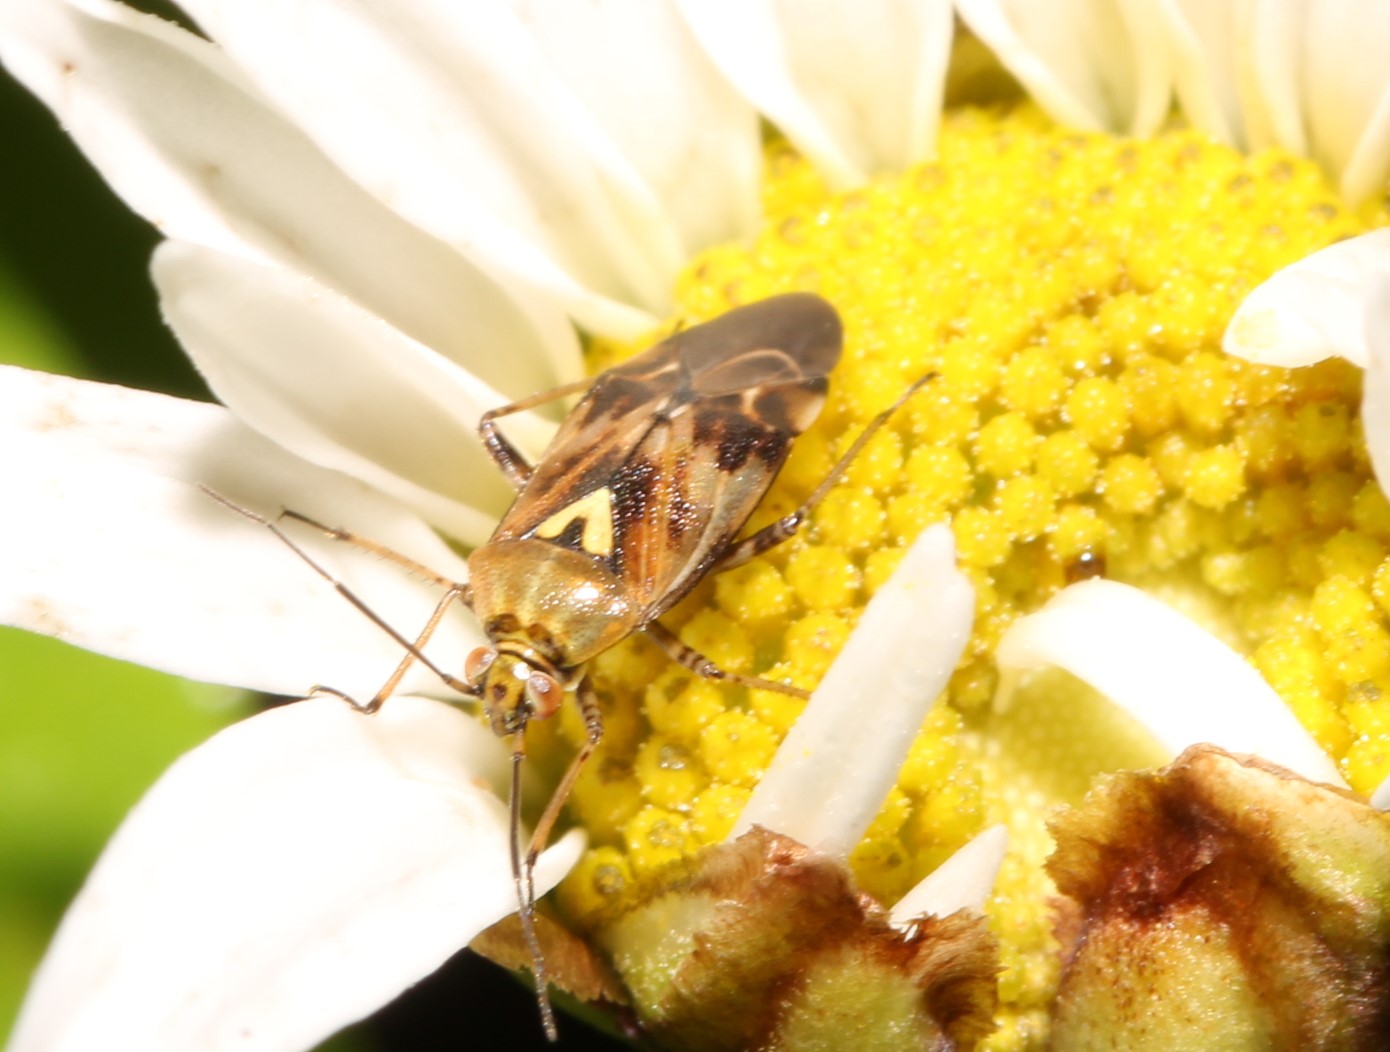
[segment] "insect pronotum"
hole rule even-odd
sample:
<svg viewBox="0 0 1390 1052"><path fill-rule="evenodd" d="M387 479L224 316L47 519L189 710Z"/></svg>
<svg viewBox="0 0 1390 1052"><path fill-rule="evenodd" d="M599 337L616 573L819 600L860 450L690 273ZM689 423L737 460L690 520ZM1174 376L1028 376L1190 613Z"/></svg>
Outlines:
<svg viewBox="0 0 1390 1052"><path fill-rule="evenodd" d="M328 687L315 687L374 713L417 659L458 691L481 700L495 734L511 740L510 833L511 868L545 1032L557 1037L544 960L535 930L533 869L572 786L604 733L596 694L585 670L587 662L635 632L643 632L678 662L703 677L806 696L796 687L727 672L682 642L658 620L707 575L735 567L791 537L888 417L932 376L924 376L869 424L801 507L741 540L738 535L782 467L794 439L815 421L825 401L829 374L842 352L842 326L834 307L814 294L794 293L755 302L672 336L601 375L490 410L478 424L483 445L519 492L491 538L468 557L469 582L453 582L378 544L287 510L285 516L379 555L446 589L430 619L413 641L389 626L272 522L212 492L222 503L268 528L405 648L402 661L380 690L364 704ZM555 714L567 693L575 694L587 737L553 794L524 852L521 845L520 778L528 723ZM490 642L468 655L461 679L435 666L422 651L451 604L458 599L472 608ZM538 462L531 465L497 428L499 418L584 390Z"/></svg>

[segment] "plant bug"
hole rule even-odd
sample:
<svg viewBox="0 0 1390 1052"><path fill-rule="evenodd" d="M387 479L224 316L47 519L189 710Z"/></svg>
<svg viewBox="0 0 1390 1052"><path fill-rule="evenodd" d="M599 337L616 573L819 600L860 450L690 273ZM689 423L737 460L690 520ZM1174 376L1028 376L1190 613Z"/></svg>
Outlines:
<svg viewBox="0 0 1390 1052"><path fill-rule="evenodd" d="M792 537L891 413L932 377L925 375L871 421L801 507L741 540L738 535L784 464L794 439L815 421L825 401L829 374L842 353L842 326L835 308L816 295L795 292L759 301L679 332L603 374L493 409L478 424L482 443L519 493L489 540L470 554L468 583L448 581L396 552L288 510L284 515L379 555L446 589L428 623L412 642L388 625L272 522L213 493L227 506L267 527L406 649L400 665L372 699L362 704L330 688L320 688L372 713L391 694L412 662L420 660L456 690L482 701L494 733L512 742L510 864L545 1031L553 1041L556 1031L541 948L535 931L533 869L572 786L604 734L597 696L585 670L589 661L636 631L645 633L675 660L703 677L806 696L794 686L727 673L679 639L658 620L709 574L731 569ZM568 693L576 696L587 738L561 779L523 852L521 843L520 780L527 725L555 713ZM458 599L472 608L490 642L468 655L461 679L437 667L422 652L450 605ZM497 427L499 418L584 391L537 463L531 465Z"/></svg>

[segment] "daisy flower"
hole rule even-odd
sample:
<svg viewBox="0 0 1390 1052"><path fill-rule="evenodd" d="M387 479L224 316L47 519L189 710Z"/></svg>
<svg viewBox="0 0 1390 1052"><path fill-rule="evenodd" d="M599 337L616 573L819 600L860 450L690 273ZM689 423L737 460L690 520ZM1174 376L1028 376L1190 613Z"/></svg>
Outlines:
<svg viewBox="0 0 1390 1052"><path fill-rule="evenodd" d="M100 0L11 0L0 8L0 59L54 111L115 189L166 236L152 267L164 314L223 408L11 370L0 381L7 490L26 514L5 517L0 612L7 622L201 680L299 696L316 684L370 698L401 650L270 537L198 493L200 483L270 515L283 506L371 537L454 581L467 575L458 549L484 542L510 494L472 432L483 410L614 364L659 333L786 290L818 291L843 315L847 350L820 421L801 438L752 527L797 508L873 416L925 373L937 378L872 439L796 540L707 583L672 613L671 628L723 668L816 690L812 700L698 680L637 638L594 661L607 735L568 804L573 830L540 860L537 890L556 887L545 935L560 986L623 1009L665 1047L804 1047L830 1033L1006 1050L1044 1047L1053 1032L1125 1040L1127 1021L1077 994L1050 907L1060 889L1078 903L1113 870L1076 866L1069 844L1160 810L1169 783L1082 801L1096 774L1151 768L1203 740L1295 767L1288 744L1311 734L1306 779L1344 779L1358 807L1390 773L1390 503L1376 480L1378 355L1389 325L1375 251L1342 258L1364 353L1253 364L1221 350L1226 327L1251 289L1318 251L1386 224L1390 80L1376 5L1074 4L1049 7L961 0L955 10L975 36L954 47L950 4L475 4L183 3L196 34ZM319 697L248 719L179 761L119 832L60 933L19 1024L15 1047L305 1046L383 1002L471 940L497 959L525 965L502 919L514 909L497 783L507 753L418 666L373 719ZM1074 667L1123 638L1152 643L1205 688L1237 682L1174 730L1151 716L1182 683L1140 698L1141 728L1072 683L1002 676L1031 627L1054 631ZM423 625L438 594L358 551L307 535L308 551L393 626ZM585 737L573 705L527 740L539 798ZM1090 575L1146 598L1068 623L1047 600ZM1157 598L1185 612L1259 670L1224 680L1205 642L1146 605ZM482 636L465 611L454 611L430 643L432 660L454 670ZM1153 663L1110 664L1097 686L1122 701L1152 685ZM1386 890L1341 856L1324 864L1331 902L1338 886ZM553 425L522 418L507 433L535 456ZM999 849L998 823L1010 842L983 924L975 913ZM1078 806L1057 827L1062 847L1050 872L1048 812ZM1303 282L1299 318L1325 317L1327 300ZM1237 697L1262 715L1222 720ZM1250 719L1281 733L1232 738ZM1123 959L1101 939L1097 973Z"/></svg>

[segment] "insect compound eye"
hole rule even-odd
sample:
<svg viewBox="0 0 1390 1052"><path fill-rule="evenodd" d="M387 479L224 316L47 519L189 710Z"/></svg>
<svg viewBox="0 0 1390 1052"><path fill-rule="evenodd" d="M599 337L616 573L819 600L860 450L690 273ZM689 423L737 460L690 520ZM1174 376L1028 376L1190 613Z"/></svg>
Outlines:
<svg viewBox="0 0 1390 1052"><path fill-rule="evenodd" d="M476 686L480 684L482 678L497 657L497 651L490 647L480 647L473 650L465 660L464 671L465 679L471 684Z"/></svg>
<svg viewBox="0 0 1390 1052"><path fill-rule="evenodd" d="M534 715L539 718L549 717L559 708L563 694L563 689L553 677L545 673L533 671L527 679L526 691L529 700L534 708Z"/></svg>

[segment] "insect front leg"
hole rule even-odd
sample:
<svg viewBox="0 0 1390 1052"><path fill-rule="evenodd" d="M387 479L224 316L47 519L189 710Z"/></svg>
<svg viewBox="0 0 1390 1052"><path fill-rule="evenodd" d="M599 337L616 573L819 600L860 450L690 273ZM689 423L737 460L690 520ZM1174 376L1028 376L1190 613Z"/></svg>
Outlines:
<svg viewBox="0 0 1390 1052"><path fill-rule="evenodd" d="M739 566L789 539L796 534L814 509L840 480L849 467L876 433L904 403L938 375L932 372L918 379L891 405L873 418L804 503L794 511L730 547L712 568L710 573L719 573Z"/></svg>
<svg viewBox="0 0 1390 1052"><path fill-rule="evenodd" d="M586 390L593 383L592 379L586 378L542 392L508 404L486 411L480 419L477 430L485 448L514 487L520 491L531 475L532 465L498 429L494 421L502 417L530 409L550 401Z"/></svg>
<svg viewBox="0 0 1390 1052"><path fill-rule="evenodd" d="M602 717L596 693L586 674L577 685L576 696L586 728L586 740L554 791L534 830L524 857L520 855L519 842L521 787L521 762L525 752L524 731L515 734L513 750L512 782L510 792L511 858L513 874L517 887L520 923L532 960L533 973L543 1026L549 1040L555 1041L558 1035L548 991L549 979L535 925L535 893L534 874L537 858L546 845L560 812L581 772L603 737Z"/></svg>
<svg viewBox="0 0 1390 1052"><path fill-rule="evenodd" d="M588 676L584 675L577 686L576 697L585 726L586 739L552 794L545 810L535 827L526 857L527 878L530 882L536 858L546 845L563 806L584 767L603 737L603 721L597 695Z"/></svg>
<svg viewBox="0 0 1390 1052"><path fill-rule="evenodd" d="M413 643L405 643L406 651L396 669L382 686L367 703L361 704L339 691L321 686L314 687L311 693L328 693L347 700L365 714L375 713L395 691L404 675L417 660L423 663L450 687L466 695L476 695L476 689L462 680L437 668L423 653L423 649L437 628L449 607L454 601L467 598L467 588L463 585L455 584L450 586L435 608L429 620Z"/></svg>
<svg viewBox="0 0 1390 1052"><path fill-rule="evenodd" d="M641 629L676 662L697 675L714 681L744 686L751 689L769 690L805 699L809 697L809 693L797 687L771 680L729 672L723 669L699 651L685 644L673 633L658 622L650 622Z"/></svg>

